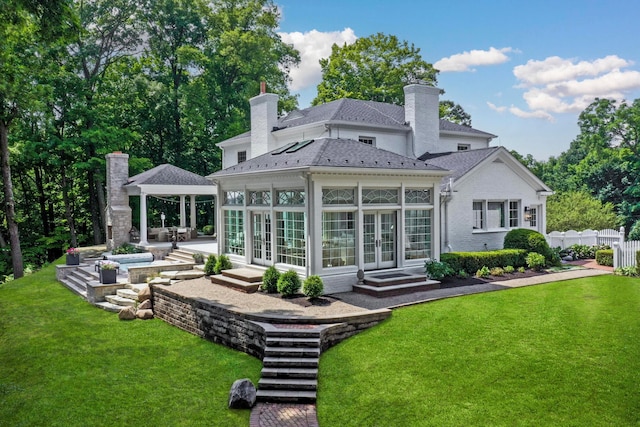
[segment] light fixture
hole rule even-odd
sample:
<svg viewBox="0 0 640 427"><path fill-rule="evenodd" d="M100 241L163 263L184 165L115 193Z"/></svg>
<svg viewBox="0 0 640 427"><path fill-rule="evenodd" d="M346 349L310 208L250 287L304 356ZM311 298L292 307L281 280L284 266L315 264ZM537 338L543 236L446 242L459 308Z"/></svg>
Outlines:
<svg viewBox="0 0 640 427"><path fill-rule="evenodd" d="M528 221L527 222L531 221L531 215L530 208L527 206L525 206L524 209L524 221Z"/></svg>

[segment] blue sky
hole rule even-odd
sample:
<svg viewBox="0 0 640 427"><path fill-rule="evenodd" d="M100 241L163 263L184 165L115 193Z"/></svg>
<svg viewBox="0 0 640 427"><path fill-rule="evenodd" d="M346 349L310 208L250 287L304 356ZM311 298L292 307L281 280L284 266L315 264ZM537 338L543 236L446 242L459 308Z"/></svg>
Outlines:
<svg viewBox="0 0 640 427"><path fill-rule="evenodd" d="M412 43L419 48L423 59L439 67L438 86L446 91L440 99L449 99L461 105L472 117L473 127L499 136L492 143L544 160L565 151L578 133L577 121L579 113L597 97L631 101L640 97L640 27L637 22L640 15L640 2L635 0L577 1L481 1L341 0L275 0L281 11L280 34L285 41L293 44L302 54L302 64L292 74L292 92L298 93L300 108L309 107L321 78L318 59L329 55L331 44L351 43L358 38L381 32Z"/></svg>

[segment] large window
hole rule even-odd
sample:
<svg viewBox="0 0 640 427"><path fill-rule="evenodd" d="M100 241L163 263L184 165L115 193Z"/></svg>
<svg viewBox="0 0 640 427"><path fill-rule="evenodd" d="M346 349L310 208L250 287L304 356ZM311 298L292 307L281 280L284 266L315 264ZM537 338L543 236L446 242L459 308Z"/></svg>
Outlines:
<svg viewBox="0 0 640 427"><path fill-rule="evenodd" d="M484 229L484 203L480 201L473 201L473 229Z"/></svg>
<svg viewBox="0 0 640 427"><path fill-rule="evenodd" d="M520 212L521 204L520 200L489 201L483 200L475 200L472 205L473 218L472 223L474 230L491 230L509 228L516 228L521 226L522 217Z"/></svg>
<svg viewBox="0 0 640 427"><path fill-rule="evenodd" d="M261 205L266 206L270 205L271 201L271 192L267 190L265 191L250 191L248 194L248 202L247 200L248 205Z"/></svg>
<svg viewBox="0 0 640 427"><path fill-rule="evenodd" d="M323 212L322 221L322 232L323 240L322 245L323 249L322 258L322 263L323 267L328 268L349 265L355 265L355 224L353 212Z"/></svg>
<svg viewBox="0 0 640 427"><path fill-rule="evenodd" d="M405 210L405 260L414 259L429 258L431 255L431 210Z"/></svg>
<svg viewBox="0 0 640 427"><path fill-rule="evenodd" d="M236 206L245 204L244 203L244 192L242 191L225 191L224 194L224 205L232 205Z"/></svg>
<svg viewBox="0 0 640 427"><path fill-rule="evenodd" d="M510 201L509 204L509 227L514 228L518 227L519 225L519 209L520 203L517 201Z"/></svg>
<svg viewBox="0 0 640 427"><path fill-rule="evenodd" d="M431 189L405 189L405 204L431 204L432 202L431 193Z"/></svg>
<svg viewBox="0 0 640 427"><path fill-rule="evenodd" d="M299 266L306 266L306 260L305 220L305 212L277 212L276 217L276 244L277 262Z"/></svg>
<svg viewBox="0 0 640 427"><path fill-rule="evenodd" d="M323 205L355 205L355 188L340 188L336 189L326 188L323 191L322 199Z"/></svg>
<svg viewBox="0 0 640 427"><path fill-rule="evenodd" d="M224 246L227 253L231 253L241 255L245 254L244 214L243 211L237 210L224 210Z"/></svg>
<svg viewBox="0 0 640 427"><path fill-rule="evenodd" d="M501 228L505 228L505 206L504 202L487 202L487 229Z"/></svg>
<svg viewBox="0 0 640 427"><path fill-rule="evenodd" d="M399 192L397 188L393 188L391 189L362 189L362 204L399 204Z"/></svg>
<svg viewBox="0 0 640 427"><path fill-rule="evenodd" d="M305 204L306 196L304 190L278 190L276 193L276 201L278 205L295 205L302 206Z"/></svg>

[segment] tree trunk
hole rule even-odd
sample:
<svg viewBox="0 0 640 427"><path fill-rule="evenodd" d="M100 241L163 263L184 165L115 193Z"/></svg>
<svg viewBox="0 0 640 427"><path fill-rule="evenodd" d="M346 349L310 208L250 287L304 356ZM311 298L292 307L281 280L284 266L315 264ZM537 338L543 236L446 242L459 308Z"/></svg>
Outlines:
<svg viewBox="0 0 640 427"><path fill-rule="evenodd" d="M51 228L51 223L48 216L47 205L47 200L44 185L42 173L41 168L37 165L33 168L38 197L38 204L39 204L43 235L48 237L51 236L52 229Z"/></svg>
<svg viewBox="0 0 640 427"><path fill-rule="evenodd" d="M14 199L10 165L8 142L8 124L0 119L0 155L4 190L6 218L10 239L10 245L14 278L20 278L24 276L23 262L20 244L19 231L15 218L15 203Z"/></svg>
<svg viewBox="0 0 640 427"><path fill-rule="evenodd" d="M92 222L93 231L94 239L94 244L98 245L102 243L102 224L100 219L99 206L97 194L98 189L96 187L95 178L94 172L90 170L88 173L88 181L89 199Z"/></svg>
<svg viewBox="0 0 640 427"><path fill-rule="evenodd" d="M66 173L63 167L62 169L62 195L65 212L66 219L69 227L71 244L72 247L77 247L77 233L75 227L75 221L73 215L69 196L68 181Z"/></svg>

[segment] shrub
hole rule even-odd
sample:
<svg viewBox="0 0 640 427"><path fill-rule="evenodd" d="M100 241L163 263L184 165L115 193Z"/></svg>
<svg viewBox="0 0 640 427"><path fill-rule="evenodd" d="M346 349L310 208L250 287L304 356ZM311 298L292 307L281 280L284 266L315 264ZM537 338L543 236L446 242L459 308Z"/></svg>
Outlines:
<svg viewBox="0 0 640 427"><path fill-rule="evenodd" d="M490 269L486 266L483 266L483 267L476 271L475 276L479 278L484 278L488 277L491 273Z"/></svg>
<svg viewBox="0 0 640 427"><path fill-rule="evenodd" d="M490 270L490 274L493 276L499 276L499 277L504 275L505 271L503 268L499 267L495 267L491 269Z"/></svg>
<svg viewBox="0 0 640 427"><path fill-rule="evenodd" d="M144 252L144 251L127 242L124 243L118 247L113 249L112 252L113 255L128 254L140 253Z"/></svg>
<svg viewBox="0 0 640 427"><path fill-rule="evenodd" d="M441 261L446 263L455 271L465 270L469 276L473 274L484 266L489 268L500 267L505 265L522 266L526 265L525 260L526 251L522 249L502 249L504 250L473 252L454 252L441 254Z"/></svg>
<svg viewBox="0 0 640 427"><path fill-rule="evenodd" d="M526 271L527 270L523 267L520 267L516 270L520 273L525 273Z"/></svg>
<svg viewBox="0 0 640 427"><path fill-rule="evenodd" d="M217 260L215 264L214 269L215 274L219 274L224 270L228 270L233 268L233 266L228 256L224 255L220 255Z"/></svg>
<svg viewBox="0 0 640 427"><path fill-rule="evenodd" d="M302 292L309 298L317 298L323 294L323 282L321 278L317 275L313 275L306 278L303 283Z"/></svg>
<svg viewBox="0 0 640 427"><path fill-rule="evenodd" d="M453 275L454 271L448 264L444 262L440 262L434 259L428 259L425 263L425 271L428 277L433 280L442 280L444 277Z"/></svg>
<svg viewBox="0 0 640 427"><path fill-rule="evenodd" d="M192 254L194 261L198 264L202 264L204 260L204 255L201 253L194 253Z"/></svg>
<svg viewBox="0 0 640 427"><path fill-rule="evenodd" d="M504 249L522 249L528 252L534 252L543 255L548 265L558 265L560 262L560 258L558 253L550 248L544 236L540 233L536 231L528 229L515 229L508 232L504 240Z"/></svg>
<svg viewBox="0 0 640 427"><path fill-rule="evenodd" d="M215 273L215 267L217 260L216 255L212 254L208 256L208 257L204 267L204 273L207 275L211 275Z"/></svg>
<svg viewBox="0 0 640 427"><path fill-rule="evenodd" d="M528 267L536 271L541 271L545 267L546 263L545 257L541 254L534 252L530 252L526 258L526 262Z"/></svg>
<svg viewBox="0 0 640 427"><path fill-rule="evenodd" d="M508 274L513 274L515 270L514 266L508 265L504 268L504 272Z"/></svg>
<svg viewBox="0 0 640 427"><path fill-rule="evenodd" d="M277 289L280 294L284 297L289 297L295 295L299 291L301 284L300 279L297 273L293 270L290 270L282 274L281 274L277 282Z"/></svg>
<svg viewBox="0 0 640 427"><path fill-rule="evenodd" d="M261 290L265 291L269 293L276 293L278 290L277 286L278 280L280 276L280 272L273 266L270 266L265 272L262 279Z"/></svg>
<svg viewBox="0 0 640 427"><path fill-rule="evenodd" d="M603 249L605 250L600 250L596 251L595 258L596 262L598 265L607 266L613 266L613 250L611 249Z"/></svg>
<svg viewBox="0 0 640 427"><path fill-rule="evenodd" d="M464 269L460 269L456 275L456 276L461 279L465 279L469 277L469 275Z"/></svg>
<svg viewBox="0 0 640 427"><path fill-rule="evenodd" d="M614 274L619 275L631 277L636 277L639 275L636 267L634 266L629 266L625 267L619 267L614 270Z"/></svg>
<svg viewBox="0 0 640 427"><path fill-rule="evenodd" d="M207 225L203 227L203 234L208 235L213 235L215 230L214 226L212 225Z"/></svg>

